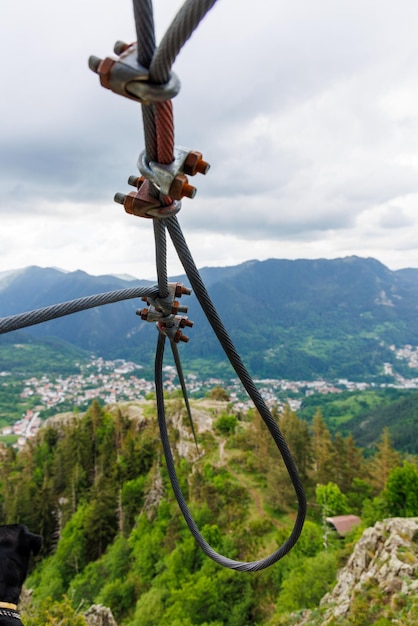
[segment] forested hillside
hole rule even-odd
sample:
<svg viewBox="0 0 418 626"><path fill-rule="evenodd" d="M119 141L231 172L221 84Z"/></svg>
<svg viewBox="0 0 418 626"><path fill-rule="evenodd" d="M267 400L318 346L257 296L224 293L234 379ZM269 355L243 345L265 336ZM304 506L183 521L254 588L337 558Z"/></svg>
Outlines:
<svg viewBox="0 0 418 626"><path fill-rule="evenodd" d="M346 257L341 259L250 261L234 267L202 269L202 274L212 298L239 351L253 374L263 377L297 380L350 378L354 380L388 380L383 363L391 363L394 371L403 374L412 374L405 361L397 359L390 346L418 345L418 270L391 270L372 258ZM94 309L32 327L25 332L38 337L58 337L78 347L108 358L129 358L146 365L151 362L155 344L155 328L135 315L136 310L144 305L139 301L127 301ZM126 280L110 276L93 277L81 271L68 273L48 268L30 267L0 278L0 315L4 316L99 292L136 286L151 285L150 281ZM184 362L189 369L208 374L225 373L226 361L198 303L193 295L182 299L182 304L189 306L189 316L194 322L189 344L182 350ZM185 275L174 278L188 284Z"/></svg>
<svg viewBox="0 0 418 626"><path fill-rule="evenodd" d="M277 419L295 457L307 491L310 512L301 539L291 553L271 569L252 575L223 569L201 553L185 525L169 486L157 428L153 401L144 406L115 406L105 410L95 401L85 416L70 414L50 421L21 452L3 447L1 457L1 523L22 521L45 538L44 551L27 583L33 590L33 603L24 616L27 626L58 624L53 615L83 625L82 611L95 602L110 606L119 624L127 626L210 626L291 625L290 611L316 607L323 594L334 585L337 567L346 562L354 536L341 543L330 530L324 534L323 517L348 513L361 515L363 528L384 517L418 515L418 474L415 458L404 459L394 450L387 430L382 433L375 455L366 460L351 436L331 435L318 409L309 425L288 408ZM253 560L273 551L288 535L295 515L295 497L282 463L257 413L251 411L238 417L229 412L227 403L209 399L191 403L199 438L199 455L194 445L181 400L175 397L168 400L171 438L182 488L203 534L215 549L235 559Z"/></svg>

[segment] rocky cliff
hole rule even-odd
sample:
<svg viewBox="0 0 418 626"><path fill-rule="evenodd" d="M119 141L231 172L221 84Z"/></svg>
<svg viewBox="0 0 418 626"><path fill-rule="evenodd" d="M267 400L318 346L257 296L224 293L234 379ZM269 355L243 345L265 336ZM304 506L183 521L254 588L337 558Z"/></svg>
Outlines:
<svg viewBox="0 0 418 626"><path fill-rule="evenodd" d="M370 624L416 624L418 617L418 518L391 518L378 523L364 531L345 567L339 571L335 588L322 599L320 611L306 612L298 623L300 625L313 625L318 623L331 625Z"/></svg>

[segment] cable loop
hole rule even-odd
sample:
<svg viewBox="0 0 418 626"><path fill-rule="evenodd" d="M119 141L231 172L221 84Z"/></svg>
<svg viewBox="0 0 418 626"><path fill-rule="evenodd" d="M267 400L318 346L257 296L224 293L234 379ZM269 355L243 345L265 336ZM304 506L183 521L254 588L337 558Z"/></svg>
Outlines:
<svg viewBox="0 0 418 626"><path fill-rule="evenodd" d="M99 74L102 85L119 94L142 103L145 137L145 151L140 155L139 166L142 176L129 178L129 182L138 190L127 195L116 194L115 201L123 204L128 213L153 219L158 283L157 287L130 289L80 299L0 320L0 334L104 304L138 296L145 298L149 308L139 311L140 318L157 323L159 331L155 359L155 382L158 418L162 444L172 488L186 522L197 542L207 555L222 566L241 571L258 571L271 565L288 553L300 536L306 513L306 497L295 463L283 436L236 350L210 298L191 255L176 217L182 196L193 197L196 189L188 184L187 176L207 172L209 167L200 153L174 147L174 127L171 100L178 92L180 84L171 67L179 51L216 0L186 0L156 51L151 0L134 0L134 12L139 45L117 42L114 49L120 60L90 57L90 68ZM192 326L188 318L177 313L187 312L187 307L180 307L174 298L191 292L180 284L167 283L166 254L166 227L198 300L224 351L248 395L259 412L284 461L298 501L298 511L292 531L283 545L271 555L258 561L246 562L232 560L216 552L204 539L190 513L179 485L167 432L162 374L165 342L169 338L195 441L197 446L185 382L176 341L187 341L179 329Z"/></svg>

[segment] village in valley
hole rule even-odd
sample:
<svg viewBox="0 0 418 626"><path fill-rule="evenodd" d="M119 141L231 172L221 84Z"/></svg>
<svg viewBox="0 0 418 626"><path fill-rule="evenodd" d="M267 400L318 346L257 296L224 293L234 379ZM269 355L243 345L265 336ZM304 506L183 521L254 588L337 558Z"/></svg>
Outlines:
<svg viewBox="0 0 418 626"><path fill-rule="evenodd" d="M19 448L30 438L34 436L44 421L42 413L49 409L59 413L71 407L82 410L96 397L106 405L121 402L131 402L145 400L153 397L154 387L153 381L141 376L142 365L120 359L112 361L92 356L87 364L80 368L80 373L65 377L35 376L25 379L20 397L23 403L27 401L28 407L20 419L13 424L5 426L2 430L3 437L12 435L18 438L16 444ZM317 393L326 394L344 391L362 391L375 385L368 382L356 382L343 379L331 382L323 380L305 381L292 381L276 379L259 379L255 381L268 407L277 406L280 410L286 403L294 410L298 410L304 397ZM201 381L196 374L186 374L188 392L191 397L203 396L215 387L222 387L227 392L233 411L245 411L253 405L246 397L238 378L223 380L216 378ZM407 361L411 369L411 379L395 375L395 382L387 384L401 388L418 388L418 377L413 377L414 370L418 368L418 347L405 346L400 349L392 348L397 358ZM166 393L174 393L180 388L175 368L167 364L164 368L165 387ZM393 375L393 366L389 363L384 363L384 370L386 375ZM8 372L0 372L0 377L6 379Z"/></svg>

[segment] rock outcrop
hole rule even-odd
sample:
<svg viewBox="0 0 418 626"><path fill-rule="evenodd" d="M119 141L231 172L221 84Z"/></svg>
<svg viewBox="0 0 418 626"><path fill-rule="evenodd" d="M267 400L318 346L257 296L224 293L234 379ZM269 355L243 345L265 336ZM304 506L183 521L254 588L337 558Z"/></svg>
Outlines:
<svg viewBox="0 0 418 626"><path fill-rule="evenodd" d="M88 626L117 626L117 624L110 609L101 605L92 605L84 615Z"/></svg>
<svg viewBox="0 0 418 626"><path fill-rule="evenodd" d="M345 567L340 570L337 576L337 583L331 592L325 595L321 602L321 614L320 623L324 625L329 624L350 623L351 611L357 596L372 588L375 595L381 594L388 606L404 605L406 597L418 596L418 518L391 518L378 523L364 531ZM307 611L300 616L299 626L317 623L311 612Z"/></svg>

